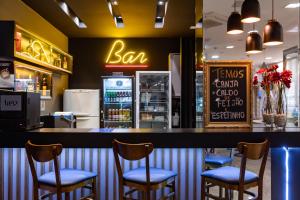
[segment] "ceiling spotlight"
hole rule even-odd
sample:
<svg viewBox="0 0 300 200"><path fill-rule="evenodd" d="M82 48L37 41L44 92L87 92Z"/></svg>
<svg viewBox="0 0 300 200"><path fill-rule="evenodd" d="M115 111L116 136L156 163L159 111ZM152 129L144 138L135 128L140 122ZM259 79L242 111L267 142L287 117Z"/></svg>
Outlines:
<svg viewBox="0 0 300 200"><path fill-rule="evenodd" d="M225 47L228 49L232 49L236 46L230 45Z"/></svg>
<svg viewBox="0 0 300 200"><path fill-rule="evenodd" d="M260 5L258 0L245 0L242 5L241 11L241 15L242 19L241 21L244 23L253 23L257 22L261 20L260 17Z"/></svg>
<svg viewBox="0 0 300 200"><path fill-rule="evenodd" d="M160 0L158 1L158 5L164 5L165 2Z"/></svg>
<svg viewBox="0 0 300 200"><path fill-rule="evenodd" d="M210 57L213 59L217 59L221 57L218 55L214 55Z"/></svg>
<svg viewBox="0 0 300 200"><path fill-rule="evenodd" d="M86 24L80 19L77 15L69 6L64 0L56 0L55 2L57 3L60 8L74 23L78 28L87 28Z"/></svg>
<svg viewBox="0 0 300 200"><path fill-rule="evenodd" d="M285 8L299 8L300 7L300 3L291 3L287 5L286 4Z"/></svg>
<svg viewBox="0 0 300 200"><path fill-rule="evenodd" d="M271 60L273 58L271 57L266 57L265 60Z"/></svg>
<svg viewBox="0 0 300 200"><path fill-rule="evenodd" d="M278 45L283 44L283 30L282 26L278 21L274 19L274 0L272 0L272 19L268 21L264 28L264 32L263 36L264 40L264 45L269 46L274 46Z"/></svg>
<svg viewBox="0 0 300 200"><path fill-rule="evenodd" d="M114 0L110 3L113 3L111 4L115 6L118 5L118 1L116 0Z"/></svg>
<svg viewBox="0 0 300 200"><path fill-rule="evenodd" d="M227 24L227 34L239 34L243 33L243 25L241 21L241 15L237 12L236 11L236 0L234 2L234 12L232 12L228 19Z"/></svg>
<svg viewBox="0 0 300 200"><path fill-rule="evenodd" d="M258 32L256 31L250 31L248 34L247 38L246 39L246 53L251 54L256 54L262 52L262 39Z"/></svg>

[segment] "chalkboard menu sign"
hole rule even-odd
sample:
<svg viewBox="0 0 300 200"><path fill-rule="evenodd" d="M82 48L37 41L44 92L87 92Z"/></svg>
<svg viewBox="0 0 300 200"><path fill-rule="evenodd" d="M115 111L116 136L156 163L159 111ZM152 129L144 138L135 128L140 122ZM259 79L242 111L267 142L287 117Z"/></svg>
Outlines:
<svg viewBox="0 0 300 200"><path fill-rule="evenodd" d="M212 61L210 62L206 62L204 69L205 77L205 117L205 127L251 127L252 123L251 122L251 62L231 61Z"/></svg>

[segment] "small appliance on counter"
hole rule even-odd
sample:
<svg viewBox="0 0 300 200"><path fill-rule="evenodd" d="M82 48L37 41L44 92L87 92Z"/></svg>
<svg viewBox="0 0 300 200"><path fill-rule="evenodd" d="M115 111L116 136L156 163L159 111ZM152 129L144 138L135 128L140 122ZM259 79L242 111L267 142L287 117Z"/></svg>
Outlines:
<svg viewBox="0 0 300 200"><path fill-rule="evenodd" d="M0 130L26 130L33 129L41 127L40 120L40 93L24 92L14 92L10 91L0 90Z"/></svg>
<svg viewBox="0 0 300 200"><path fill-rule="evenodd" d="M54 112L56 113L41 116L41 120L44 124L43 127L46 128L75 128L75 117L72 112Z"/></svg>

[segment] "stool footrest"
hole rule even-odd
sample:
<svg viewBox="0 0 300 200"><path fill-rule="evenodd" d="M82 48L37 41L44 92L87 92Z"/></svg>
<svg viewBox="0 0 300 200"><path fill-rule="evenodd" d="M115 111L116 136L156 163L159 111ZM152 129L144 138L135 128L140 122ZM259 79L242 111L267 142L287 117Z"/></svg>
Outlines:
<svg viewBox="0 0 300 200"><path fill-rule="evenodd" d="M56 194L54 193L47 193L42 195L38 198L42 200L43 199L49 198L50 197Z"/></svg>

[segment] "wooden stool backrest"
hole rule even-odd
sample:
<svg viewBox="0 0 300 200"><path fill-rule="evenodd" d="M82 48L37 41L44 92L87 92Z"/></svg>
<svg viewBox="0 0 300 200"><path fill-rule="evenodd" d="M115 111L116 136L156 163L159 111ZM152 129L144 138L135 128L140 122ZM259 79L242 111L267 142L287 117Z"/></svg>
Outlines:
<svg viewBox="0 0 300 200"><path fill-rule="evenodd" d="M240 142L237 147L240 153L241 155L242 153L242 158L240 172L240 184L244 185L244 178L246 167L246 165L247 159L256 160L258 160L262 158L261 165L259 171L259 181L261 181L262 183L265 168L266 164L270 145L268 140L263 141L265 142L259 143L252 143Z"/></svg>
<svg viewBox="0 0 300 200"><path fill-rule="evenodd" d="M53 160L54 161L54 165L56 180L56 185L59 191L61 187L61 182L59 170L58 156L61 154L63 148L61 144L40 145L32 144L30 140L26 142L25 146L27 157L30 167L33 179L34 187L38 188L38 179L34 163L34 160L38 162L48 162Z"/></svg>
<svg viewBox="0 0 300 200"><path fill-rule="evenodd" d="M145 158L146 160L146 174L147 184L151 185L150 184L150 178L149 159L149 155L153 150L153 145L154 144L150 143L130 144L121 142L114 140L113 143L113 149L115 160L116 165L119 179L119 182L122 186L123 182L123 171L121 167L119 156L119 155L123 158L127 160L132 161L139 160Z"/></svg>

